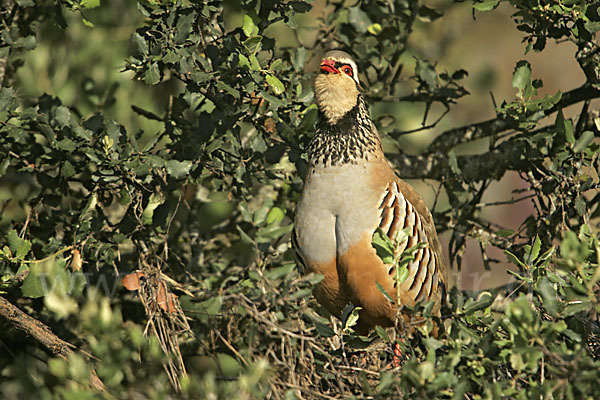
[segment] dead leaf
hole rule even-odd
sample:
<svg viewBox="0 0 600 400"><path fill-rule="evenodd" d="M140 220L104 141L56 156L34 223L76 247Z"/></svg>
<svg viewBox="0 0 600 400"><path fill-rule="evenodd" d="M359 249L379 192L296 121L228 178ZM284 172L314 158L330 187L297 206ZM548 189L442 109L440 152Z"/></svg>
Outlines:
<svg viewBox="0 0 600 400"><path fill-rule="evenodd" d="M74 249L71 251L72 255L72 260L71 258L70 268L75 272L80 271L82 267L82 259L80 251L78 249Z"/></svg>
<svg viewBox="0 0 600 400"><path fill-rule="evenodd" d="M275 131L276 126L275 122L273 118L267 118L264 122L264 127L266 131L270 133L274 133Z"/></svg>
<svg viewBox="0 0 600 400"><path fill-rule="evenodd" d="M144 273L140 271L135 271L135 272L128 274L123 277L122 282L123 286L128 290L132 291L136 291L140 289L140 284L139 279L143 277L144 277Z"/></svg>
<svg viewBox="0 0 600 400"><path fill-rule="evenodd" d="M157 305L166 313L170 314L175 312L175 300L177 297L176 295L167 291L166 285L162 282L160 282L158 287L158 291L157 295L156 300Z"/></svg>
<svg viewBox="0 0 600 400"><path fill-rule="evenodd" d="M167 296L166 291L165 285L161 282L159 282L158 289L157 297L156 298L156 302L161 309L167 313L166 296Z"/></svg>

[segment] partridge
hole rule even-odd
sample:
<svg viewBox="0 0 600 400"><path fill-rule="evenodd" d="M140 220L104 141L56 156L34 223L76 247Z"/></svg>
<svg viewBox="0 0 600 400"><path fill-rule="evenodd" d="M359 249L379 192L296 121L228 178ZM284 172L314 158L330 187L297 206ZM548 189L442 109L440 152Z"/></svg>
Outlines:
<svg viewBox="0 0 600 400"><path fill-rule="evenodd" d="M411 306L420 300L434 300L434 313L439 313L440 305L445 297L447 270L432 216L423 200L415 190L397 176L384 155L379 134L369 115L365 101L360 92L357 66L349 54L341 51L329 51L323 57L320 66L320 74L316 77L314 87L319 114L314 135L308 147L309 167L296 211L292 241L300 262L306 271L322 274L324 279L314 287L313 295L332 314L339 317L348 302L360 308L358 330L364 332L376 325L394 326L398 309L405 305ZM402 281L395 279L395 266L383 262L372 243L375 231L385 234L391 239L397 253L424 242L408 266L408 277ZM408 235L397 235L402 230Z"/></svg>

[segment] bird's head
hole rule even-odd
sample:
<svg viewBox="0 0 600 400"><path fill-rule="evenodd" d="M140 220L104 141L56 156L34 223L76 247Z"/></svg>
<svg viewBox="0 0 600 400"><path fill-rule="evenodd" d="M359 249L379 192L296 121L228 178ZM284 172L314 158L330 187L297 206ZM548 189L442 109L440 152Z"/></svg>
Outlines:
<svg viewBox="0 0 600 400"><path fill-rule="evenodd" d="M358 70L356 64L349 54L342 51L335 50L325 53L320 64L320 72L315 81L315 95L317 104L319 108L325 115L328 119L330 123L336 123L339 119L356 105L358 100L359 90Z"/></svg>

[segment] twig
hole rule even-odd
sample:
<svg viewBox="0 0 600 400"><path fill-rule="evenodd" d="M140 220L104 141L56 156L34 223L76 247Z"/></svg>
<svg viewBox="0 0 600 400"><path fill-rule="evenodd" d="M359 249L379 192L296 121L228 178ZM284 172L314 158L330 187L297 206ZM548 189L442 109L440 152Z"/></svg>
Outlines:
<svg viewBox="0 0 600 400"><path fill-rule="evenodd" d="M231 344L228 340L224 338L222 334L218 331L216 333L221 340L237 357L243 362L245 366L249 366L247 361Z"/></svg>
<svg viewBox="0 0 600 400"><path fill-rule="evenodd" d="M337 365L336 367L341 369L345 369L350 370L362 372L375 376L379 377L381 373L377 372L368 370L363 368L355 367L351 366Z"/></svg>
<svg viewBox="0 0 600 400"><path fill-rule="evenodd" d="M528 199L532 198L536 196L535 194L530 194L515 199L511 198L510 200L501 201L485 203L479 203L475 204L475 207L479 208L483 208L491 206L498 206L503 205L512 204Z"/></svg>
<svg viewBox="0 0 600 400"><path fill-rule="evenodd" d="M306 387L303 387L291 384L286 382L278 381L281 384L292 389L299 390L299 391L309 393L320 398L328 399L332 400L336 400L339 398L337 397L333 397L310 389Z"/></svg>

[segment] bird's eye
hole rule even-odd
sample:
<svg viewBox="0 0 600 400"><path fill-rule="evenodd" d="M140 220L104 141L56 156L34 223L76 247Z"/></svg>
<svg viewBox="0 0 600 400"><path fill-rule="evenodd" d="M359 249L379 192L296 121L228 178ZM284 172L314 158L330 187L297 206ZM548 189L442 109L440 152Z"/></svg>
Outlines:
<svg viewBox="0 0 600 400"><path fill-rule="evenodd" d="M349 66L344 66L343 68L342 66L342 71L346 74L350 76L352 76L352 68Z"/></svg>

